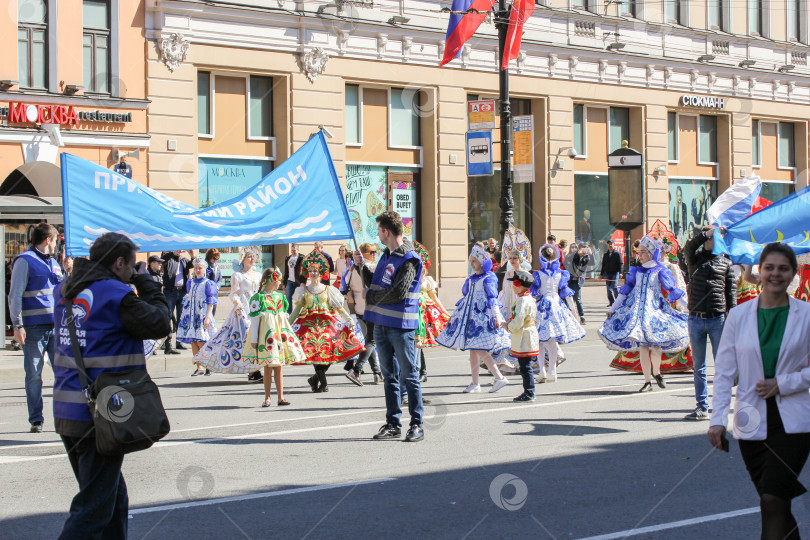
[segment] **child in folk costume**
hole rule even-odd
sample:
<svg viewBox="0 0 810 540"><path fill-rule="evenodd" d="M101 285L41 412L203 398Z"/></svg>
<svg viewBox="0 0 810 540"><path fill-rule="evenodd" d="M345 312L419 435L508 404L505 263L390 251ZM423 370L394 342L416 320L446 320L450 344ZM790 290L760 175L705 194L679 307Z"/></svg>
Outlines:
<svg viewBox="0 0 810 540"><path fill-rule="evenodd" d="M207 262L199 256L192 260L193 268L193 274L186 284L187 292L183 300L183 306L177 333L177 340L184 343L190 343L195 356L192 361L197 367L192 376L211 374L208 368L204 369L202 363L195 357L217 329L213 314L213 307L218 301L216 283L206 277Z"/></svg>
<svg viewBox="0 0 810 540"><path fill-rule="evenodd" d="M265 397L262 407L267 407L271 405L270 397L273 375L275 375L276 387L279 407L289 405L283 395L282 365L302 362L306 359L299 341L289 323L287 316L288 303L284 294L278 290L282 277L281 271L276 267L265 269L260 281L260 291L253 295L249 302L249 313L250 321L249 338L246 343L243 356L244 360L265 367L263 380Z"/></svg>
<svg viewBox="0 0 810 540"><path fill-rule="evenodd" d="M470 351L470 362L472 382L463 392L468 393L482 392L479 382L479 366L482 360L495 379L490 392L496 392L508 383L496 364L496 359L503 359L507 357L510 346L509 337L501 326L504 319L497 296L497 278L491 270L492 260L483 248L476 245L471 252L469 260L474 273L469 276L462 287L463 296L456 305L456 309L447 326L436 340L440 345L450 348Z"/></svg>
<svg viewBox="0 0 810 540"><path fill-rule="evenodd" d="M313 392L328 392L326 372L331 364L358 355L364 348L354 333L354 322L344 306L344 298L338 289L321 283L321 276L328 271L328 261L318 250L313 250L302 262L301 268L307 272L307 282L296 289L293 298L293 308L289 318L293 323L292 327L298 337L306 357L302 362L314 365L315 375L307 379Z"/></svg>
<svg viewBox="0 0 810 540"><path fill-rule="evenodd" d="M218 373L258 373L258 375L251 375L250 380L258 380L260 375L259 367L244 360L243 351L247 338L250 321L248 315L249 300L258 291L261 275L253 269L259 254L258 248L251 246L241 248L240 268L231 275L231 290L229 297L233 304L233 309L224 322L222 327L200 351L195 359L208 370Z"/></svg>
<svg viewBox="0 0 810 540"><path fill-rule="evenodd" d="M514 402L529 402L535 400L535 385L531 362L537 362L540 347L538 332L536 326L537 305L530 292L530 288L534 281L533 275L524 270L516 270L508 279L512 284L516 298L506 322L506 328L511 338L511 355L518 359L524 390L522 394L514 398Z"/></svg>
<svg viewBox="0 0 810 540"><path fill-rule="evenodd" d="M504 280L505 282L514 276L516 271L521 270L531 273L531 266L523 257L520 251L516 249L512 249L507 253L508 259ZM514 288L510 284L505 283L499 296L499 300L503 307L503 312L505 317L510 316L512 308L517 300L517 295Z"/></svg>
<svg viewBox="0 0 810 540"><path fill-rule="evenodd" d="M540 355L541 373L537 382L555 382L557 378L557 361L559 349L558 343L565 344L576 341L584 337L586 332L565 301L575 293L567 286L570 276L568 272L560 269L560 250L553 244L545 244L540 250L540 270L533 273L534 281L531 291L537 305L536 323L540 344ZM543 359L546 354L549 360L547 367Z"/></svg>
<svg viewBox="0 0 810 540"><path fill-rule="evenodd" d="M445 309L437 296L437 283L427 272L431 263L429 252L422 244L414 241L414 249L423 261L423 269L419 305L419 325L415 333L415 343L420 352L421 359L420 380L426 383L427 377L424 349L438 346L436 338L444 329L450 319L450 315Z"/></svg>
<svg viewBox="0 0 810 540"><path fill-rule="evenodd" d="M639 350L642 369L646 381L639 392L652 391L651 374L659 387L666 388L665 383L660 373L661 352L679 352L689 345L687 316L671 306L669 302L676 302L683 310L687 307L683 290L677 288L672 274L660 262L660 246L652 237L645 235L639 243L638 255L641 266L631 267L620 293L607 314L608 318L599 329L599 336L611 350Z"/></svg>

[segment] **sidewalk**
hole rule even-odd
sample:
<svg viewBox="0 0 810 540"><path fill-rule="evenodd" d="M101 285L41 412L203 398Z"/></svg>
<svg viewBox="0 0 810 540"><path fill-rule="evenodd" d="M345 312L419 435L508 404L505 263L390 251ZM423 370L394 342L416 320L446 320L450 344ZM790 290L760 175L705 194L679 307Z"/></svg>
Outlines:
<svg viewBox="0 0 810 540"><path fill-rule="evenodd" d="M597 330L604 320L607 309L607 297L604 282L587 283L582 290L582 299L587 323L583 325L587 331L584 341L599 341ZM0 383L15 383L24 384L25 376L23 366L23 351L11 351L10 339L7 339L7 346L5 350L0 350ZM190 345L188 350L182 351L180 355L165 355L162 350L156 351L147 362L147 368L151 373L188 370L191 374L192 368ZM227 296L220 296L215 318L219 329L232 308L232 304ZM43 369L43 380L47 383L53 383L53 372L49 365Z"/></svg>

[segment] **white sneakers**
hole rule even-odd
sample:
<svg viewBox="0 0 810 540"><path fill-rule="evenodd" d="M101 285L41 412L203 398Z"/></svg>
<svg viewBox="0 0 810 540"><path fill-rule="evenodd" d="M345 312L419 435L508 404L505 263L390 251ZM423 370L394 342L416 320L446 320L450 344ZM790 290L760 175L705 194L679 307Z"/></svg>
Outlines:
<svg viewBox="0 0 810 540"><path fill-rule="evenodd" d="M493 383L492 387L489 392L492 393L496 392L505 386L509 383L508 379L505 377L501 378L503 379L495 380Z"/></svg>
<svg viewBox="0 0 810 540"><path fill-rule="evenodd" d="M545 383L546 382L556 382L557 380L557 376L556 372L547 372L546 379Z"/></svg>
<svg viewBox="0 0 810 540"><path fill-rule="evenodd" d="M478 384L472 383L462 391L465 393L479 393L482 391L480 385Z"/></svg>

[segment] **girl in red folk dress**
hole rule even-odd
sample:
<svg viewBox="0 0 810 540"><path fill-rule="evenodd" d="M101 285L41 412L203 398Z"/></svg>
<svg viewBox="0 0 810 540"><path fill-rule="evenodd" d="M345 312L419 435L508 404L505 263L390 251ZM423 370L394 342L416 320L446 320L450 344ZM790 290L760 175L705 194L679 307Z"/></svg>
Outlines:
<svg viewBox="0 0 810 540"><path fill-rule="evenodd" d="M429 253L423 245L414 241L414 249L422 260L423 264L422 280L419 301L419 325L415 333L416 347L420 349L421 362L420 371L420 380L426 383L427 377L424 348L438 347L436 338L447 326L450 316L440 301L437 296L437 282L427 274L431 262Z"/></svg>
<svg viewBox="0 0 810 540"><path fill-rule="evenodd" d="M308 379L313 392L328 392L326 373L330 365L358 355L364 348L353 331L354 323L344 305L344 298L338 289L321 283L321 276L328 271L328 263L324 256L315 249L302 261L302 267L307 273L307 283L297 288L293 296L293 308L289 318L293 322L292 327L300 341L306 357L304 363L313 364L316 374Z"/></svg>

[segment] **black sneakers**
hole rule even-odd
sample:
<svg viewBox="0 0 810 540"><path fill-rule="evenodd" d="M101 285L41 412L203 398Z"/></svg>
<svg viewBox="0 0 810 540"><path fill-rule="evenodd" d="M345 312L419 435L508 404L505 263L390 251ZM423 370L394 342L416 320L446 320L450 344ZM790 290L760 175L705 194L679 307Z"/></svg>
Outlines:
<svg viewBox="0 0 810 540"><path fill-rule="evenodd" d="M665 389L667 386L661 374L657 374L659 375L653 375L653 377L660 388Z"/></svg>
<svg viewBox="0 0 810 540"><path fill-rule="evenodd" d="M30 425L30 433L41 433L43 429L43 423L39 422Z"/></svg>
<svg viewBox="0 0 810 540"><path fill-rule="evenodd" d="M708 409L703 409L697 406L694 411L686 415L685 415L684 419L689 420L710 420L710 415Z"/></svg>
<svg viewBox="0 0 810 540"><path fill-rule="evenodd" d="M388 424L384 424L380 429L377 434L374 435L373 438L378 440L383 439L388 439L399 438L401 435L401 428Z"/></svg>
<svg viewBox="0 0 810 540"><path fill-rule="evenodd" d="M415 425L411 425L406 435L405 440L407 442L416 442L420 441L424 439L424 432L421 426Z"/></svg>

